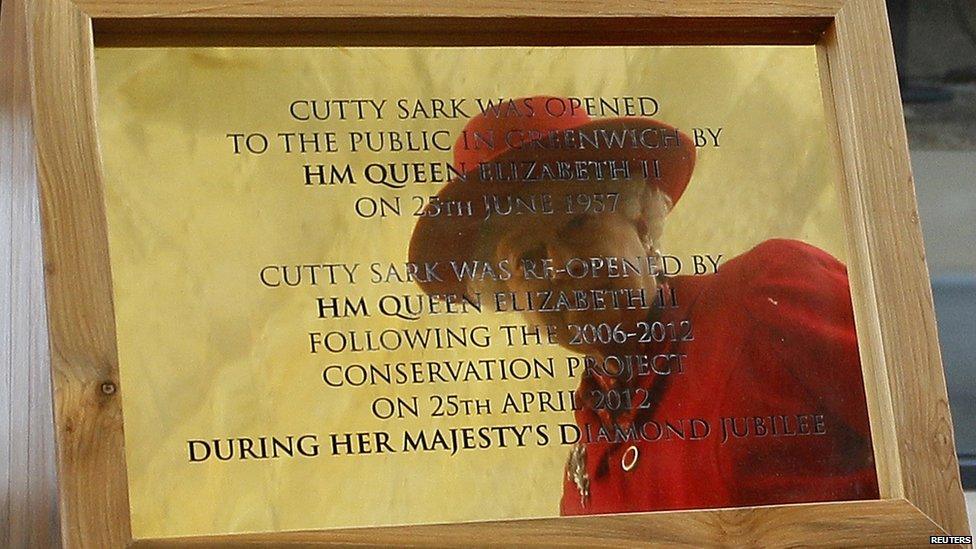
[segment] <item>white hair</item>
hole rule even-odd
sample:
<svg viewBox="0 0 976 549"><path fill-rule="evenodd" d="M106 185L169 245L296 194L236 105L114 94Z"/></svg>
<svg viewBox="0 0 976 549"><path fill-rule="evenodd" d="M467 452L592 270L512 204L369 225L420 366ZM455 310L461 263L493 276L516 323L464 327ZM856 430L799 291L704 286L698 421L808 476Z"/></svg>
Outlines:
<svg viewBox="0 0 976 549"><path fill-rule="evenodd" d="M620 215L633 224L643 247L648 256L660 255L659 246L665 223L665 218L673 206L672 200L666 193L640 179L616 182L606 191L619 193L613 214L605 213L597 215ZM515 226L520 231L526 231L524 218L504 218L483 229L482 236L474 248L475 252L473 259L493 261L500 237ZM501 281L487 279L482 281L468 281L468 291L489 293L504 290L506 285ZM549 218L538 220L545 223L569 222L573 217L563 215L558 220ZM585 186L586 192L593 193L593 186ZM575 183L572 187L582 187ZM515 222L520 225L508 225Z"/></svg>
<svg viewBox="0 0 976 549"><path fill-rule="evenodd" d="M656 253L663 233L666 215L670 212L673 204L671 198L657 187L648 190L642 181L642 189L635 191L630 187L627 192L622 192L619 200L620 212L628 218L637 228L639 237L646 252L652 254Z"/></svg>

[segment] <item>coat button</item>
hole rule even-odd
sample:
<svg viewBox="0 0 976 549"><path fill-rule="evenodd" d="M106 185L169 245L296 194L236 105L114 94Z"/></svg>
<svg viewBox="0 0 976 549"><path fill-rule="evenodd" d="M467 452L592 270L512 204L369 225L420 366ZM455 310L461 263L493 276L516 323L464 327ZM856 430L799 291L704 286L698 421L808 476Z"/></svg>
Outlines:
<svg viewBox="0 0 976 549"><path fill-rule="evenodd" d="M636 465L638 460L639 454L638 448L634 445L630 445L624 453L621 459L621 463L622 469L626 472L631 471Z"/></svg>

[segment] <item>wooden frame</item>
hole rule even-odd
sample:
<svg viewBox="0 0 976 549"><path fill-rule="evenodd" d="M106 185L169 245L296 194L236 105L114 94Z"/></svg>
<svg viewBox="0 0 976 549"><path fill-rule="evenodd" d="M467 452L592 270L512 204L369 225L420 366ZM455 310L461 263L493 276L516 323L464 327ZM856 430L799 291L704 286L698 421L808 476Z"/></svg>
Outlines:
<svg viewBox="0 0 976 549"><path fill-rule="evenodd" d="M492 542L501 544L600 545L651 541L699 546L736 543L762 546L825 545L923 545L930 535L965 535L968 530L908 156L907 145L883 0L686 0L538 2L503 0L369 0L364 2L163 0L34 0L30 24L34 101L60 482L62 537L67 547L349 543L437 545ZM532 28L520 41L543 44L817 44L821 61L823 90L837 153L842 162L852 286L882 500L869 501L357 530L215 537L163 541L131 540L113 305L93 85L93 44L324 44L489 44L502 42L495 30ZM581 21L606 32L577 34Z"/></svg>

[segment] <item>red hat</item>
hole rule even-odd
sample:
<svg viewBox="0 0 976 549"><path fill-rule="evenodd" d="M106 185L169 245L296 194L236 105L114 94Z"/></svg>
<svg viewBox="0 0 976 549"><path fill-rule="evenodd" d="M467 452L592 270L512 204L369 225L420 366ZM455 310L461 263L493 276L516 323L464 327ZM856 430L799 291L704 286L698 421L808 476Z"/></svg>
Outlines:
<svg viewBox="0 0 976 549"><path fill-rule="evenodd" d="M462 283L457 281L447 262L468 260L482 238L491 235L493 223L485 220L485 194L518 194L543 190L606 192L613 186L612 177L604 177L611 163L635 177L644 177L648 190L657 189L668 195L673 206L680 198L689 182L695 161L695 148L688 136L668 125L646 117L590 118L580 104L565 98L538 96L504 101L497 110L489 109L469 120L454 146L454 169L463 176L452 179L437 194L440 203L471 201L473 215L421 216L414 229L409 248L409 262L439 262L435 270L444 281L421 281L420 286L428 294L457 293ZM432 214L432 205L423 213Z"/></svg>

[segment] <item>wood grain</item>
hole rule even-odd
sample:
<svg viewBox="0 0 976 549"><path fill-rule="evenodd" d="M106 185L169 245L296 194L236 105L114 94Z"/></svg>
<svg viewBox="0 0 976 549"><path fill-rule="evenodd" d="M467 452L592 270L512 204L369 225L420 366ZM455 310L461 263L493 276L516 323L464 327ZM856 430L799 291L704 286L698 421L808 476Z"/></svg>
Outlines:
<svg viewBox="0 0 976 549"><path fill-rule="evenodd" d="M928 543L928 535L939 528L906 500L868 502L816 504L772 507L563 518L555 519L350 530L327 532L306 532L140 541L133 545L138 548L167 549L179 547L313 547L317 546L420 547L493 546L500 547L652 547L668 546L691 547L758 547L769 548L811 546L824 547L916 547Z"/></svg>
<svg viewBox="0 0 976 549"><path fill-rule="evenodd" d="M34 162L34 144L30 116L30 87L26 30L27 7L22 0L5 0L0 7L0 171L0 371L0 410L0 517L0 547L58 547L58 522L50 375L48 361L36 172Z"/></svg>
<svg viewBox="0 0 976 549"><path fill-rule="evenodd" d="M454 2L421 0L333 0L328 2L309 0L77 0L76 5L90 17L100 19L123 18L212 17L301 17L340 17L344 18L375 17L441 17L460 16L468 18L551 17L569 17L576 16L593 18L662 16L671 17L833 17L847 0L621 0L611 1L589 0L536 0L532 2L521 0L459 0Z"/></svg>
<svg viewBox="0 0 976 549"><path fill-rule="evenodd" d="M34 98L34 127L38 143L37 160L41 191L41 206L52 374L54 387L58 468L60 484L62 536L65 547L120 547L129 542L128 505L120 397L111 282L94 110L92 43L88 18L69 2L55 1L33 4L32 23Z"/></svg>
<svg viewBox="0 0 976 549"><path fill-rule="evenodd" d="M837 120L832 130L842 163L858 329L864 358L869 404L884 501L482 523L137 542L145 547L338 544L375 545L530 544L552 546L662 544L691 546L924 545L930 534L967 532L922 249L883 1L719 1L709 0L574 2L372 0L368 2L149 0L37 0L32 20L35 131L37 135L55 393L63 536L68 547L121 547L130 543L114 320L92 82L92 19L109 42L167 40L170 33L183 33L202 42L213 29L248 40L265 24L267 45L322 33L323 25L344 24L344 35L326 39L368 43L372 40L485 40L508 26L542 27L550 39L571 40L579 17L589 17L601 32L624 26L614 18L655 24L660 37L699 32L710 38L739 29L738 40L760 42L795 27L795 35L819 44L828 109ZM440 17L446 31L413 38L418 17ZM454 31L486 24L488 31L467 36ZM297 34L285 28L308 16ZM713 26L696 31L696 22Z"/></svg>
<svg viewBox="0 0 976 549"><path fill-rule="evenodd" d="M398 0L323 2L313 0L212 2L207 0L131 1L81 0L77 5L94 19L98 45L285 45L482 45L719 44L814 44L843 4L843 0L771 1L761 0L703 0L690 1L660 0L602 2L593 0L524 2L520 0L498 0L455 2L402 1Z"/></svg>
<svg viewBox="0 0 976 549"><path fill-rule="evenodd" d="M874 300L860 316L873 317L878 322L859 322L859 341L870 346L869 353L877 354L867 370L872 396L872 424L882 480L890 497L905 497L948 532L957 535L968 530L934 314L934 308L916 204L901 102L891 48L878 48L878 42L890 44L890 36L883 2L848 2L839 14L835 25L825 39L847 186L852 191L853 221L847 232L865 237L855 239L854 249L860 271L852 288L864 298ZM876 372L877 360L883 360L884 366Z"/></svg>
<svg viewBox="0 0 976 549"><path fill-rule="evenodd" d="M815 44L843 3L839 0L769 2L764 0L684 1L667 0L598 2L591 0L569 2L553 1L492 0L481 2L441 2L384 0L369 2L332 2L300 1L278 2L110 2L100 1L79 1L78 6L95 19L96 42L100 46L153 45L349 45L575 45L718 44Z"/></svg>
<svg viewBox="0 0 976 549"><path fill-rule="evenodd" d="M852 290L852 298L868 412L871 419L871 432L881 498L904 498L900 458L897 450L895 425L884 418L893 418L892 398L884 356L876 292L874 288L872 259L869 246L862 189L859 185L853 156L845 151L840 131L851 132L851 126L838 126L839 108L846 112L852 108L846 88L834 84L831 73L831 47L836 51L836 31L831 28L817 48L822 91L829 136L834 149L837 189L840 202L848 205L843 211L847 239L849 280Z"/></svg>

